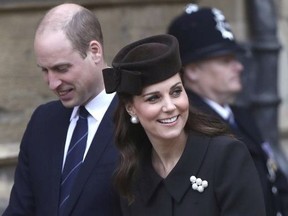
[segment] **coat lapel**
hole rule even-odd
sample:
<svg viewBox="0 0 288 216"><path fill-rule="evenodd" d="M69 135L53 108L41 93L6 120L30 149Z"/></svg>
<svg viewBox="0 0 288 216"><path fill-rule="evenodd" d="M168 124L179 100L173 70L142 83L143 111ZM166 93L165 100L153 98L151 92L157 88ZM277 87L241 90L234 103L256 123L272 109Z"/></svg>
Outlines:
<svg viewBox="0 0 288 216"><path fill-rule="evenodd" d="M181 202L180 201L188 189L191 189L191 184L190 179L191 175L198 176L198 174L204 159L210 142L210 138L194 135L190 135L184 152L182 156L176 166L165 180L165 184L169 192L177 202ZM179 182L183 182L183 184L179 184Z"/></svg>
<svg viewBox="0 0 288 216"><path fill-rule="evenodd" d="M239 131L240 135L239 136L241 141L245 143L249 150L252 155L257 155L257 157L261 157L263 158L261 159L266 161L267 157L263 150L261 146L264 141L260 132L256 124L253 119L252 115L250 115L250 112L246 109L233 106L232 105L232 110L235 115L235 118L239 127ZM240 137L244 136L242 139ZM237 131L234 132L237 133Z"/></svg>
<svg viewBox="0 0 288 216"><path fill-rule="evenodd" d="M231 107L237 122L243 131L245 131L245 134L256 143L262 143L263 141L261 137L260 131L258 129L252 116L251 114L250 116L250 111L246 109L242 109L238 107L234 106Z"/></svg>
<svg viewBox="0 0 288 216"><path fill-rule="evenodd" d="M50 133L46 138L47 143L52 146L50 154L46 154L51 156L51 177L48 181L51 183L46 186L51 188L51 197L54 198L49 200L51 207L48 211L51 211L50 215L57 215L58 208L59 202L58 203L59 197L60 187L62 167L63 155L66 138L67 131L69 126L72 109L68 110L62 106L60 110L51 114L55 116L48 117L51 119L55 119L55 120L49 129ZM46 171L49 172L49 170Z"/></svg>
<svg viewBox="0 0 288 216"><path fill-rule="evenodd" d="M187 89L187 94L189 99L190 105L200 111L213 116L218 118L223 121L225 120L213 109L200 97L193 92L188 90Z"/></svg>
<svg viewBox="0 0 288 216"><path fill-rule="evenodd" d="M169 175L164 180L159 176L152 167L151 160L145 162L145 166L142 173L140 178L139 189L145 203L148 203L151 198L156 190L159 184L163 181L168 190L171 195L175 200L180 201L184 195L187 190L191 188L190 176L194 175L197 176L206 153L208 148L210 139L191 133L189 136L185 149L180 159ZM178 183L181 182L181 184Z"/></svg>

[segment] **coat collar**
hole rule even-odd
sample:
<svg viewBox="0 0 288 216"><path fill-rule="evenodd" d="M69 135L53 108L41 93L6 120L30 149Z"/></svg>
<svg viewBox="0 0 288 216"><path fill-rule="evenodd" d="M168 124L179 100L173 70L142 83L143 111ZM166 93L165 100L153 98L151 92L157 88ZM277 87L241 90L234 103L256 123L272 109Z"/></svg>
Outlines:
<svg viewBox="0 0 288 216"><path fill-rule="evenodd" d="M160 184L165 184L166 188L172 197L178 202L182 199L187 190L191 188L190 176L193 175L197 176L209 145L209 138L191 133L188 138L184 151L181 157L176 165L170 173L165 179L162 178L157 174L152 166L151 157L146 157L146 159L143 166L143 170L140 174L138 188L140 195L145 203L148 203Z"/></svg>

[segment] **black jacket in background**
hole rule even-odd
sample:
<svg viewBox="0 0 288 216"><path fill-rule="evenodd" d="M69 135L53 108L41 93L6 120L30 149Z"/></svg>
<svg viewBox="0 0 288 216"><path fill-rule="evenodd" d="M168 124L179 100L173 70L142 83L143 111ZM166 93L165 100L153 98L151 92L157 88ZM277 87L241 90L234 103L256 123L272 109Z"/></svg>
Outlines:
<svg viewBox="0 0 288 216"><path fill-rule="evenodd" d="M286 178L282 172L278 169L276 173L276 179L273 181L268 178L269 174L267 167L267 163L268 157L264 150L261 147L264 141L260 132L249 110L243 107L231 106L232 111L237 125L237 129L230 127L231 132L240 140L245 143L252 157L259 175L261 182L265 201L266 205L266 212L267 216L276 216L277 212L281 212L283 216L288 216L288 183ZM228 125L228 123L211 107L199 96L190 90L186 90L188 95L191 106L203 112L218 118L222 121Z"/></svg>

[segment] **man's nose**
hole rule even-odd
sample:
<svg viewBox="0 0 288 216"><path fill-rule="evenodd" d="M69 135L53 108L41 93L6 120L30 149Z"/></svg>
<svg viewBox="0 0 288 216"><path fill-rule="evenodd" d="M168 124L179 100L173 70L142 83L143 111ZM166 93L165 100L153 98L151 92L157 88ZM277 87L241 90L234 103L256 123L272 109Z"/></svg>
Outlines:
<svg viewBox="0 0 288 216"><path fill-rule="evenodd" d="M47 82L50 89L53 90L57 89L59 87L61 83L61 81L56 74L52 72L48 72L47 75Z"/></svg>

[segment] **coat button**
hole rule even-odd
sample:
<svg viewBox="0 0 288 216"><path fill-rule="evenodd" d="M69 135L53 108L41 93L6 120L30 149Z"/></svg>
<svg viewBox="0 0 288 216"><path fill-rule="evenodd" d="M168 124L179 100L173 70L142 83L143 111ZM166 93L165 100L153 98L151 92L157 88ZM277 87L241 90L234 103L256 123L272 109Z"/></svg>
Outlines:
<svg viewBox="0 0 288 216"><path fill-rule="evenodd" d="M277 194L278 193L278 189L274 186L272 188L272 192L273 194ZM278 216L278 215L277 214L277 216Z"/></svg>

